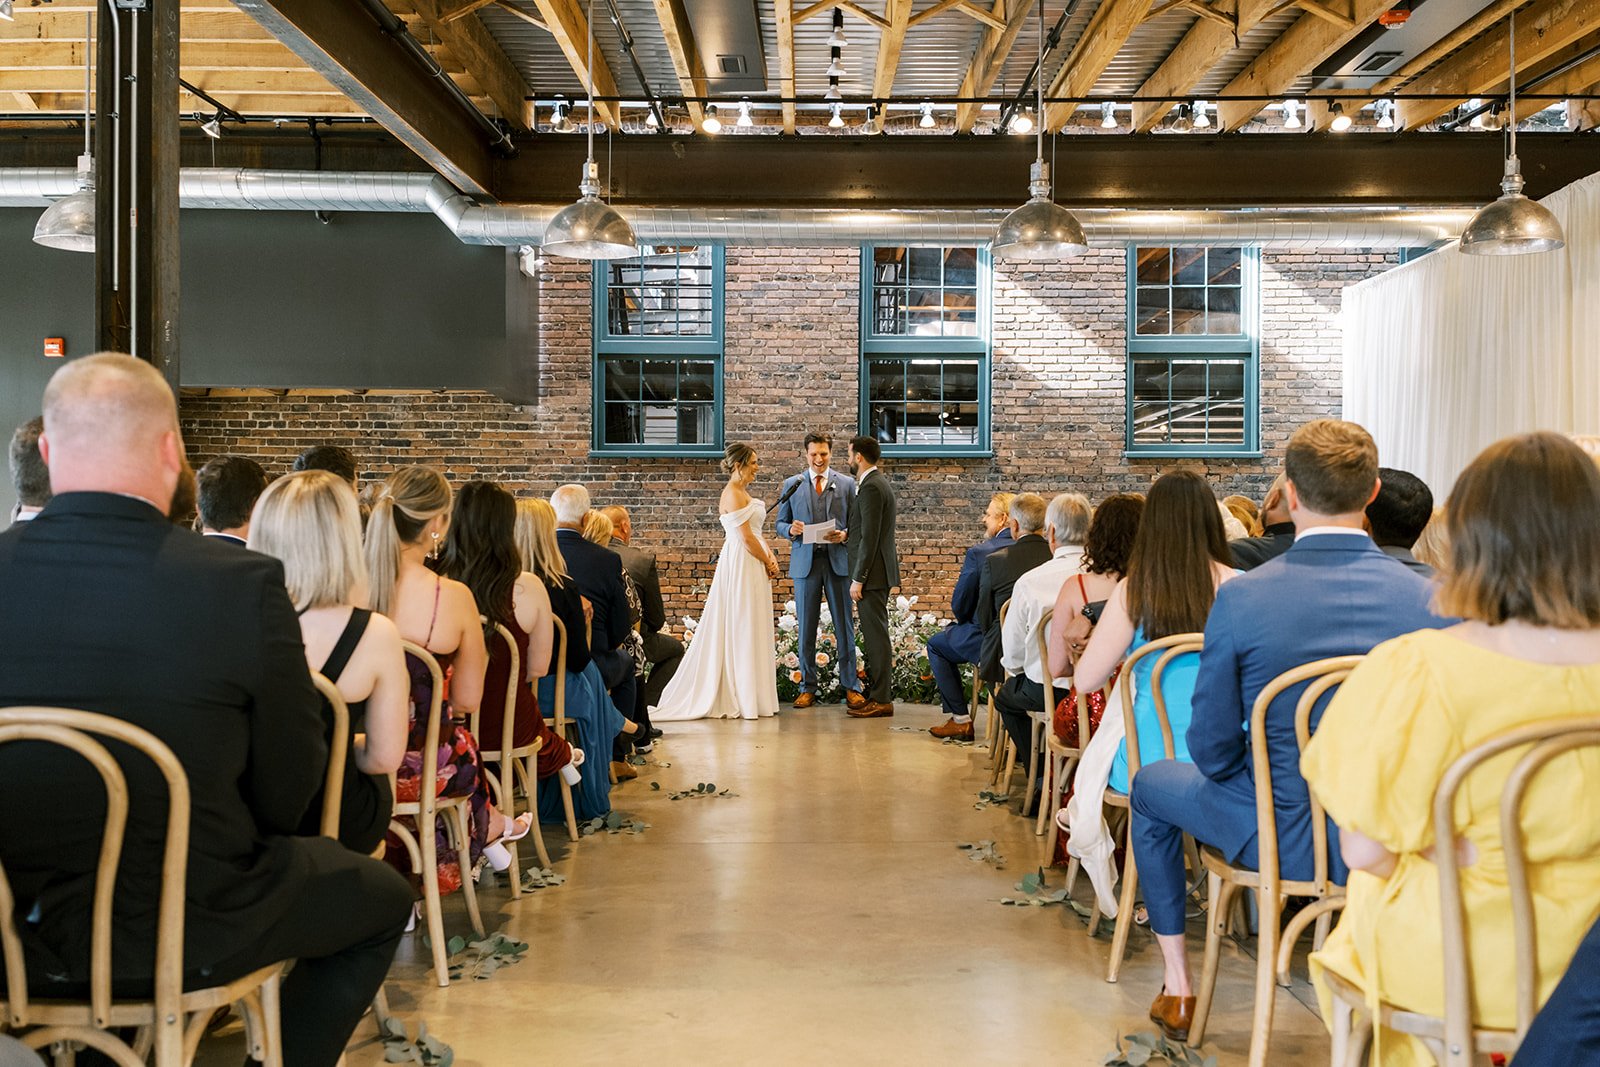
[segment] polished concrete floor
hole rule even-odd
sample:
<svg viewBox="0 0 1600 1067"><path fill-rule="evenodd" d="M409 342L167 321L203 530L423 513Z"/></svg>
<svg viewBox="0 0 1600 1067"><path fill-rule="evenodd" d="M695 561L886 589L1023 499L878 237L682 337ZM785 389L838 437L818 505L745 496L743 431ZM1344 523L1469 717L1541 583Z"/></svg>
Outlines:
<svg viewBox="0 0 1600 1067"><path fill-rule="evenodd" d="M1044 840L1004 806L974 807L989 782L982 750L934 742L924 729L939 720L933 709L903 707L894 719L851 721L835 706L820 706L759 722L723 721L673 724L639 777L613 793L617 808L650 824L643 833L586 837L574 846L554 827L545 828L554 866L568 881L513 902L504 890L482 894L486 924L532 944L526 959L486 980L436 987L418 934L407 938L387 988L391 1009L414 1029L419 1020L453 1047L458 1065L650 1063L654 1064L1100 1064L1120 1034L1154 1029L1144 1014L1161 981L1158 951L1147 930L1137 928L1118 984L1104 982L1110 938L1087 939L1084 921L1066 906L1015 908L998 904L1041 859ZM1204 1051L1226 1065L1246 1062L1254 960L1231 941L1224 950L1216 1009ZM1272 1067L1326 1063L1328 1044L1304 981L1278 995ZM369 1019L357 1031L349 1067L384 1062ZM972 860L958 844L993 840L1005 869ZM669 800L670 794L706 781L734 796ZM459 898L446 898L448 932L471 933ZM1190 926L1196 966L1203 936L1198 920ZM1048 888L1061 888L1062 871L1048 871Z"/></svg>

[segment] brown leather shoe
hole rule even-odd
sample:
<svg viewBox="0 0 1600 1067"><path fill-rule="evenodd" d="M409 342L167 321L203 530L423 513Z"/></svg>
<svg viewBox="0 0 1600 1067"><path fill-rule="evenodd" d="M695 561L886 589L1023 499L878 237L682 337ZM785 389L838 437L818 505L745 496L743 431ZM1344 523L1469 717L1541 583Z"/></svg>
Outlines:
<svg viewBox="0 0 1600 1067"><path fill-rule="evenodd" d="M929 731L935 738L944 739L953 739L971 742L974 738L974 727L970 720L966 723L956 723L952 717L946 723L932 727Z"/></svg>
<svg viewBox="0 0 1600 1067"><path fill-rule="evenodd" d="M804 709L809 708L815 705L817 699L814 693L808 692L803 692L793 702L792 707L796 709Z"/></svg>
<svg viewBox="0 0 1600 1067"><path fill-rule="evenodd" d="M844 693L844 699L848 709L854 710L863 707L867 702L866 698L858 691L846 689Z"/></svg>
<svg viewBox="0 0 1600 1067"><path fill-rule="evenodd" d="M867 718L890 717L894 715L894 705L887 703L878 703L867 701L858 708L847 709L847 715L856 718Z"/></svg>
<svg viewBox="0 0 1600 1067"><path fill-rule="evenodd" d="M612 774L618 782L632 780L638 778L638 773L634 766L626 762L618 761L611 761L610 768Z"/></svg>
<svg viewBox="0 0 1600 1067"><path fill-rule="evenodd" d="M1194 996L1178 997L1169 996L1163 991L1152 1004L1149 1015L1150 1019L1160 1027L1165 1037L1172 1041L1182 1043L1187 1041L1194 1014L1196 998Z"/></svg>

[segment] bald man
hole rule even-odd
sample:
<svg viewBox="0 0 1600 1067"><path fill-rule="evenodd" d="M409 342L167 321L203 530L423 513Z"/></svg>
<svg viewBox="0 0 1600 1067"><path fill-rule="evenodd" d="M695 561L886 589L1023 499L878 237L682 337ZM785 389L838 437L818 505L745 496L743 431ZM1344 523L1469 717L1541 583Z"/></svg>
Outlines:
<svg viewBox="0 0 1600 1067"><path fill-rule="evenodd" d="M281 990L284 1063L333 1067L386 973L410 911L412 895L406 880L386 864L350 852L331 839L293 837L326 771L324 724L279 561L175 527L166 517L186 466L173 395L158 371L126 355L102 354L67 363L53 376L45 392L40 447L56 495L36 519L0 534L0 705L66 706L96 712L136 724L169 745L186 771L192 796L183 954L186 988L213 986L282 960L299 960ZM40 965L29 970L35 996L72 995L88 977L90 906L104 811L99 776L62 750L0 745L0 811L0 857L17 898L17 915L38 914L20 932ZM152 975L166 803L166 788L150 762L112 744L127 779L132 804L115 899L113 980L140 988Z"/></svg>

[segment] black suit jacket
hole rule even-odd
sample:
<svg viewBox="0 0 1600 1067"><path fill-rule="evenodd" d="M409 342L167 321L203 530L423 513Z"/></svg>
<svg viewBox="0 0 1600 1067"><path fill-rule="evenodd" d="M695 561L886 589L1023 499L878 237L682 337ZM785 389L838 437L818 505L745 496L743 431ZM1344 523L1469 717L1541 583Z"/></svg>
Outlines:
<svg viewBox="0 0 1600 1067"><path fill-rule="evenodd" d="M987 681L1000 682L1005 678L1001 663L1001 635L1000 610L1011 597L1015 582L1027 572L1051 560L1052 555L1046 540L1038 534L1028 534L1019 538L1009 547L994 552L984 561L980 582L976 622L984 632L979 664L980 675Z"/></svg>
<svg viewBox="0 0 1600 1067"><path fill-rule="evenodd" d="M37 520L0 533L0 704L61 706L112 715L140 726L170 746L187 771L192 801L185 934L186 971L192 974L247 949L286 914L311 870L303 839L291 838L322 780L327 758L319 699L311 684L298 625L278 560L175 527L149 503L114 494L78 492L56 496ZM37 902L42 922L25 933L32 956L75 981L88 977L89 908L105 807L98 775L64 749L12 744L0 748L0 851L23 917ZM116 893L114 970L121 979L140 980L151 972L166 804L164 780L148 761L121 744L106 742L126 773L132 805Z"/></svg>
<svg viewBox="0 0 1600 1067"><path fill-rule="evenodd" d="M586 540L577 530L561 529L557 533L558 545L573 582L583 596L589 599L593 607L591 652L608 652L621 646L632 624L623 577L622 559L615 551Z"/></svg>
<svg viewBox="0 0 1600 1067"><path fill-rule="evenodd" d="M901 584L895 540L896 530L896 502L888 477L882 470L873 470L868 477L857 483L855 498L849 514L848 539L851 581L861 583L864 589L891 589Z"/></svg>
<svg viewBox="0 0 1600 1067"><path fill-rule="evenodd" d="M1295 529L1292 522L1274 524L1265 528L1263 536L1241 539L1228 543L1234 565L1240 569L1248 571L1287 552L1294 543Z"/></svg>
<svg viewBox="0 0 1600 1067"><path fill-rule="evenodd" d="M647 636L659 632L665 624L666 619L656 556L650 552L613 539L609 547L620 557L624 569L631 578L639 595L642 610L641 633Z"/></svg>

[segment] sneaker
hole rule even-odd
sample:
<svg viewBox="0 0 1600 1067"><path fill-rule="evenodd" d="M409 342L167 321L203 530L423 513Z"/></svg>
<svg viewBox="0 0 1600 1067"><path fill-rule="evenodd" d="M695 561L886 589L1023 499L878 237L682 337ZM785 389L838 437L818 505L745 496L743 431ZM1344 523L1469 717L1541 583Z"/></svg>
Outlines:
<svg viewBox="0 0 1600 1067"><path fill-rule="evenodd" d="M643 740L634 744L633 749L634 752L641 755L650 753L654 749L654 744L652 740Z"/></svg>

